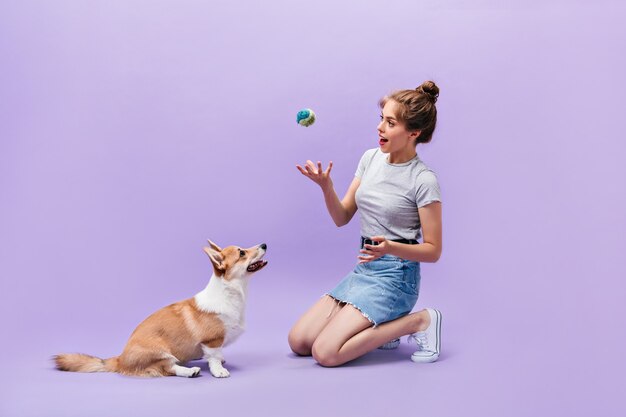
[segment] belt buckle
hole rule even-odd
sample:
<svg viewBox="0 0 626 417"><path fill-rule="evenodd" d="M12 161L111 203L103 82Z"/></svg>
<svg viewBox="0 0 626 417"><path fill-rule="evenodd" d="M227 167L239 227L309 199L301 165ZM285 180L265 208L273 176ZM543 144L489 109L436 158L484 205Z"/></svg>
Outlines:
<svg viewBox="0 0 626 417"><path fill-rule="evenodd" d="M363 247L367 244L374 246L376 246L380 243L367 238L366 237L363 241Z"/></svg>

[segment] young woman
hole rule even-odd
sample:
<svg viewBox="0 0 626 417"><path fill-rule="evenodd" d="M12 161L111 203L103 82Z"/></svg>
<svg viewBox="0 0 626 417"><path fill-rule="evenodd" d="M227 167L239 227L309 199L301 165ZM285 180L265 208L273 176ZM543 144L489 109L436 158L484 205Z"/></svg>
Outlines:
<svg viewBox="0 0 626 417"><path fill-rule="evenodd" d="M297 165L298 170L321 187L329 214L338 227L347 224L359 208L361 220L361 246L358 265L333 290L326 294L301 317L291 330L288 338L291 349L298 355L312 355L321 366L338 366L359 357L376 348L391 349L397 347L401 336L406 335L419 346L411 358L414 362L432 362L438 359L440 351L441 314L438 310L426 309L408 315L418 299L421 262L437 262L442 252L442 217L440 192L436 176L419 158L416 152L416 144L430 142L436 125L436 102L440 89L431 81L425 81L418 89L398 91L380 100L381 121L377 128L379 135L379 147L366 151L360 161L354 178L343 199L339 200L330 177L332 161L325 171L319 161L316 166L309 160L304 167ZM424 243L417 243L421 236Z"/></svg>

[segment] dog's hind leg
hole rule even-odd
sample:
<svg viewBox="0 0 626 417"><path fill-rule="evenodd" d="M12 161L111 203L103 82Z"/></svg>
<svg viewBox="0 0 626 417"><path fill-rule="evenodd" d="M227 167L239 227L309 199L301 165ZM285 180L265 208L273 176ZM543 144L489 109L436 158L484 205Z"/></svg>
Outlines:
<svg viewBox="0 0 626 417"><path fill-rule="evenodd" d="M191 367L191 368L174 364L171 369L171 371L175 373L176 376L184 377L188 377L189 378L198 376L200 374L201 368L199 367Z"/></svg>
<svg viewBox="0 0 626 417"><path fill-rule="evenodd" d="M156 376L177 376L190 378L198 376L202 368L196 367L191 368L179 365L178 359L172 355L166 354L169 358L160 361L153 364L144 371L151 373Z"/></svg>
<svg viewBox="0 0 626 417"><path fill-rule="evenodd" d="M118 362L118 372L124 375L132 376L145 377L179 376L190 377L197 376L201 368L188 368L177 365L178 359L169 353L157 352L144 349L128 349L120 358Z"/></svg>

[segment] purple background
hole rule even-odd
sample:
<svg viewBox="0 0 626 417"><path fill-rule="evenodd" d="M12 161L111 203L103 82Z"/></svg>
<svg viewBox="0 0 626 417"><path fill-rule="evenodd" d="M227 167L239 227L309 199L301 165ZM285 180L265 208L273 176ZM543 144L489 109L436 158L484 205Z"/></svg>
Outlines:
<svg viewBox="0 0 626 417"><path fill-rule="evenodd" d="M218 415L413 415L436 416L623 415L625 408L619 399L626 367L624 359L625 227L623 100L626 90L624 7L617 1L583 2L413 1L272 2L100 0L0 2L0 298L3 364L0 379L0 416ZM378 98L394 89L415 87L428 78L440 85L439 124L432 143L418 149L420 157L438 173L444 200L444 253L438 264L424 264L419 308L435 306L444 312L443 355L438 363L427 365L412 364L408 344L393 352L376 351L341 368L326 369L290 353L285 336L297 317L356 263L358 219L338 230L326 212L320 190L297 172L295 165L309 159L334 162L334 185L342 197L363 151L377 146ZM53 371L49 357L55 353L80 351L103 357L118 355L133 328L152 311L202 290L210 275L210 263L200 249L208 237L224 246L267 243L269 266L250 283L247 333L224 351L232 376L224 381L210 377L204 362L202 378L133 379L113 374L75 374ZM315 109L319 121L309 129L296 126L295 113L304 106Z"/></svg>

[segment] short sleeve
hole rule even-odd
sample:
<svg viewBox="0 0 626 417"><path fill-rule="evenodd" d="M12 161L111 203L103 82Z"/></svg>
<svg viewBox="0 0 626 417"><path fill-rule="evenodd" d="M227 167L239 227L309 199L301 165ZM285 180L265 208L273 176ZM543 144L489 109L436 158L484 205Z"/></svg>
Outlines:
<svg viewBox="0 0 626 417"><path fill-rule="evenodd" d="M363 155L360 160L356 171L355 174L356 177L361 178L372 159L377 149L371 149L366 151Z"/></svg>
<svg viewBox="0 0 626 417"><path fill-rule="evenodd" d="M418 209L434 202L441 202L441 194L439 184L435 173L429 170L426 170L419 174L417 178L416 202Z"/></svg>

